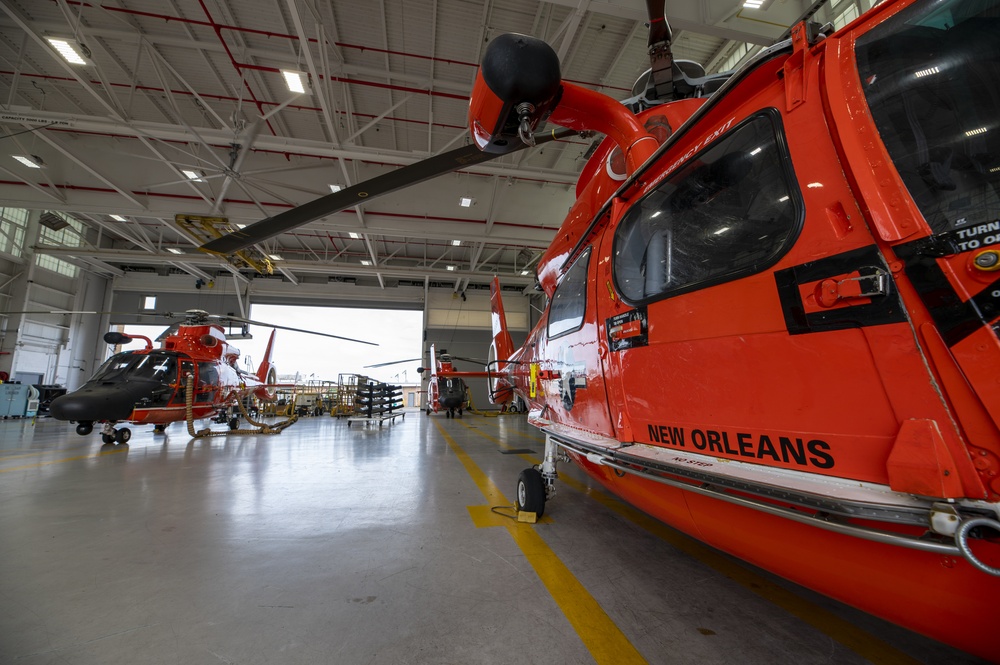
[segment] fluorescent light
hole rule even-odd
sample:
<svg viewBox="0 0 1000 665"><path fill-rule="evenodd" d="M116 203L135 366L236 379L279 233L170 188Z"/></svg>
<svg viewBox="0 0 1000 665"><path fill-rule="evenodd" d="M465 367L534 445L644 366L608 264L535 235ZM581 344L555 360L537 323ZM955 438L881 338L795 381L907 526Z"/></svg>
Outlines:
<svg viewBox="0 0 1000 665"><path fill-rule="evenodd" d="M202 175L197 172L190 170L182 170L181 173L191 180L195 182L204 182Z"/></svg>
<svg viewBox="0 0 1000 665"><path fill-rule="evenodd" d="M763 4L764 0L746 0L743 4L743 8L754 9L759 9Z"/></svg>
<svg viewBox="0 0 1000 665"><path fill-rule="evenodd" d="M281 73L285 80L287 86L289 90L295 93L305 93L305 88L301 72L289 70L281 70Z"/></svg>
<svg viewBox="0 0 1000 665"><path fill-rule="evenodd" d="M940 72L938 67L934 66L926 69L915 72L914 76L919 78L935 74Z"/></svg>
<svg viewBox="0 0 1000 665"><path fill-rule="evenodd" d="M244 224L236 223L235 225L238 229L242 229L246 228L246 224Z"/></svg>
<svg viewBox="0 0 1000 665"><path fill-rule="evenodd" d="M452 240L451 243L452 246L459 246L463 243L461 242L463 241L455 239L457 240Z"/></svg>
<svg viewBox="0 0 1000 665"><path fill-rule="evenodd" d="M758 147L754 149L749 153L750 156L754 156L758 154L762 151L762 147Z"/></svg>
<svg viewBox="0 0 1000 665"><path fill-rule="evenodd" d="M824 184L817 182L807 183L807 188L815 189L816 188L822 188Z"/></svg>
<svg viewBox="0 0 1000 665"><path fill-rule="evenodd" d="M787 195L778 199L778 202L784 202L788 201L790 197Z"/></svg>
<svg viewBox="0 0 1000 665"><path fill-rule="evenodd" d="M723 227L713 232L714 235L720 235L725 233L729 231L731 227Z"/></svg>
<svg viewBox="0 0 1000 665"><path fill-rule="evenodd" d="M988 131L986 127L982 127L971 130L965 132L966 136L970 136L969 137L985 133Z"/></svg>
<svg viewBox="0 0 1000 665"><path fill-rule="evenodd" d="M42 168L42 164L40 159L34 156L11 155L13 158L29 168Z"/></svg>
<svg viewBox="0 0 1000 665"><path fill-rule="evenodd" d="M283 260L282 256L278 254L268 254L269 258L273 260L278 261Z"/></svg>
<svg viewBox="0 0 1000 665"><path fill-rule="evenodd" d="M454 265L447 265L446 268L446 270L451 271L455 271L457 267Z"/></svg>
<svg viewBox="0 0 1000 665"><path fill-rule="evenodd" d="M337 184L330 184L329 186L331 193L336 193L342 190L343 188L341 185Z"/></svg>
<svg viewBox="0 0 1000 665"><path fill-rule="evenodd" d="M349 232L348 234L350 238L355 239L360 239L360 234L353 232Z"/></svg>
<svg viewBox="0 0 1000 665"><path fill-rule="evenodd" d="M169 247L168 249L167 247L167 251L172 253L175 254L181 254L185 253L181 250L177 248L173 247Z"/></svg>
<svg viewBox="0 0 1000 665"><path fill-rule="evenodd" d="M658 210L656 211L650 215L650 218L653 219L659 217L664 212L660 210Z"/></svg>
<svg viewBox="0 0 1000 665"><path fill-rule="evenodd" d="M123 222L127 221L125 217L115 214L110 215L110 218L116 221Z"/></svg>
<svg viewBox="0 0 1000 665"><path fill-rule="evenodd" d="M359 262L363 265L368 266L372 265L372 263L371 261L366 259L363 259Z"/></svg>
<svg viewBox="0 0 1000 665"><path fill-rule="evenodd" d="M474 199L469 197L460 197L460 207L470 207L474 204Z"/></svg>
<svg viewBox="0 0 1000 665"><path fill-rule="evenodd" d="M90 64L86 58L80 53L81 49L78 43L72 40L59 38L47 37L47 40L50 44L67 62L77 65L86 65Z"/></svg>
<svg viewBox="0 0 1000 665"><path fill-rule="evenodd" d="M523 270L519 273L523 276L527 276L529 274L529 270L525 269L526 270Z"/></svg>

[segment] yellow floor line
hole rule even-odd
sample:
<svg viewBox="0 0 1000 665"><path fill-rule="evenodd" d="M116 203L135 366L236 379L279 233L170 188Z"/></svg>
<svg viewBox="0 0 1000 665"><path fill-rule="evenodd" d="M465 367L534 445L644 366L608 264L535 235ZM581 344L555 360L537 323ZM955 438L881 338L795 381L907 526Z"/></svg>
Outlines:
<svg viewBox="0 0 1000 665"><path fill-rule="evenodd" d="M0 473L4 473L23 470L38 468L50 465L99 457L124 452L129 448L117 448L113 450L103 451L93 454L40 462L33 464L1 469Z"/></svg>
<svg viewBox="0 0 1000 665"><path fill-rule="evenodd" d="M558 482L589 496L614 512L658 537L812 626L871 662L881 665L919 665L920 662L861 628L752 571L716 550L672 528L604 491L593 488L568 476L560 476ZM508 449L515 448L478 429L463 423L466 427L499 446ZM533 464L539 464L542 459L522 453L520 457ZM544 437L526 434L526 437L544 444Z"/></svg>
<svg viewBox="0 0 1000 665"><path fill-rule="evenodd" d="M600 665L643 663L647 662L596 601L547 545L531 525L508 521L505 526L595 661ZM508 506L512 505L496 486L435 419L435 425L449 446L453 450L476 485L491 504Z"/></svg>
<svg viewBox="0 0 1000 665"><path fill-rule="evenodd" d="M77 448L89 448L91 445L91 441L73 446L45 449L24 453L9 454L9 455L0 452L0 463L9 460L30 457L36 457L42 455L64 452ZM11 449L12 451L19 449Z"/></svg>

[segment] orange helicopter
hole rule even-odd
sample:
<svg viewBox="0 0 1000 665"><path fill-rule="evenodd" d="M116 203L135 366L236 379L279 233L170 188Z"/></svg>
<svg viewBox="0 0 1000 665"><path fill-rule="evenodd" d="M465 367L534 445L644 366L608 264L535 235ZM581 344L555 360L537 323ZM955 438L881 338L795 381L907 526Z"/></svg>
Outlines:
<svg viewBox="0 0 1000 665"><path fill-rule="evenodd" d="M463 377L480 377L485 378L490 375L485 371L459 371L454 369L454 360L460 360L484 366L483 362L451 355L443 348L438 356L435 349L435 345L430 345L430 367L418 367L417 372L421 374L426 371L430 372L425 410L427 416L442 410L448 418L462 417L463 411L468 410L470 405L470 391ZM364 366L366 368L373 368L420 360L420 358Z"/></svg>
<svg viewBox="0 0 1000 665"><path fill-rule="evenodd" d="M144 336L110 332L105 334L104 341L116 345L130 343L134 338L146 341L145 349L117 353L107 360L87 382L77 390L54 399L49 407L52 417L77 423L76 432L86 436L93 431L95 423L103 423L101 437L105 444L129 442L132 431L126 427L116 427L116 423L154 424L154 433L163 433L166 424L187 419L186 385L189 377L193 378L192 417L198 419L210 417L234 430L239 427L240 413L238 402L252 396L263 401L272 401L276 398L277 374L272 356L275 330L271 332L263 360L254 374L238 367L240 351L228 343L221 321L258 325L314 334L367 344L373 343L317 332L285 327L234 317L222 317L199 310L188 310L186 321L173 325L157 338L161 348L154 349L152 340Z"/></svg>
<svg viewBox="0 0 1000 665"><path fill-rule="evenodd" d="M649 0L651 73L627 105L560 79L558 56L542 41L522 35L497 36L487 48L470 101L470 131L483 155L499 156L576 131L605 134L579 177L576 202L535 271L549 303L521 349L514 348L505 324L497 280L493 287L494 339L489 370L493 401L526 400L530 422L546 433L544 463L521 473L517 485L517 509L540 515L554 495L558 463L570 460L619 497L692 536L785 578L983 658L1000 660L995 630L1000 584L1000 127L1000 0L886 0L837 32L805 21L730 75L713 77L673 60L662 1ZM204 246L223 254L309 221L353 199L321 199ZM383 193L379 179L358 191ZM545 122L568 129L543 136ZM403 168L384 191L407 179ZM427 175L414 164L413 180Z"/></svg>
<svg viewBox="0 0 1000 665"><path fill-rule="evenodd" d="M432 343L430 347L430 367L417 367L418 372L430 371L426 414L436 413L440 410L445 412L446 417L462 417L463 411L469 409L469 389L463 377L488 377L487 371L458 371L454 369L454 359L472 361L452 356L443 348L438 356Z"/></svg>

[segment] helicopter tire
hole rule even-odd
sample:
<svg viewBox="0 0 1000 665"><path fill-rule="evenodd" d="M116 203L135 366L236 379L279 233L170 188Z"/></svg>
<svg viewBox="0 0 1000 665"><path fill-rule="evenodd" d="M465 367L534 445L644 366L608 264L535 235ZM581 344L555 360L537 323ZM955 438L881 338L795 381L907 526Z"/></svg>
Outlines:
<svg viewBox="0 0 1000 665"><path fill-rule="evenodd" d="M88 421L84 421L77 424L76 429L76 433L82 436L89 435L93 430L93 423Z"/></svg>
<svg viewBox="0 0 1000 665"><path fill-rule="evenodd" d="M239 425L239 417L233 417L228 421L228 425L230 430L234 430L238 429Z"/></svg>
<svg viewBox="0 0 1000 665"><path fill-rule="evenodd" d="M102 433L101 437L104 444L115 444L115 436L110 434Z"/></svg>
<svg viewBox="0 0 1000 665"><path fill-rule="evenodd" d="M519 512L535 513L537 519L543 515L545 504L545 485L541 474L537 469L527 468L520 473L517 484L515 509Z"/></svg>
<svg viewBox="0 0 1000 665"><path fill-rule="evenodd" d="M131 430L128 428L122 428L117 430L116 431L113 440L120 444L124 444L128 442L131 437Z"/></svg>

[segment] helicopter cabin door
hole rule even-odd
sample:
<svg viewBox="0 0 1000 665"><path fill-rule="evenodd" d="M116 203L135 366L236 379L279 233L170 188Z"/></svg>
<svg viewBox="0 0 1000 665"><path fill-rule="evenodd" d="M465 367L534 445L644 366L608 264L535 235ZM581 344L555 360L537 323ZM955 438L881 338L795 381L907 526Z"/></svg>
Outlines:
<svg viewBox="0 0 1000 665"><path fill-rule="evenodd" d="M602 239L601 254L612 259L599 276L600 312L608 370L617 379L610 393L617 438L715 458L887 484L887 459L904 420L929 417L917 404L935 403L942 422L948 421L930 382L887 264L855 200L831 138L818 85L819 63L781 77L783 59L765 62L726 96L744 103L722 101L681 136L644 178L650 184L630 201ZM805 103L790 103L783 81L802 76L811 95Z"/></svg>
<svg viewBox="0 0 1000 665"><path fill-rule="evenodd" d="M545 332L539 340L539 357L548 359L537 368L537 383L539 390L549 397L546 402L556 422L611 437L614 433L611 425L600 352L600 328L597 324L596 279L597 262L592 256L592 248L587 247L568 269L557 286L549 306Z"/></svg>

